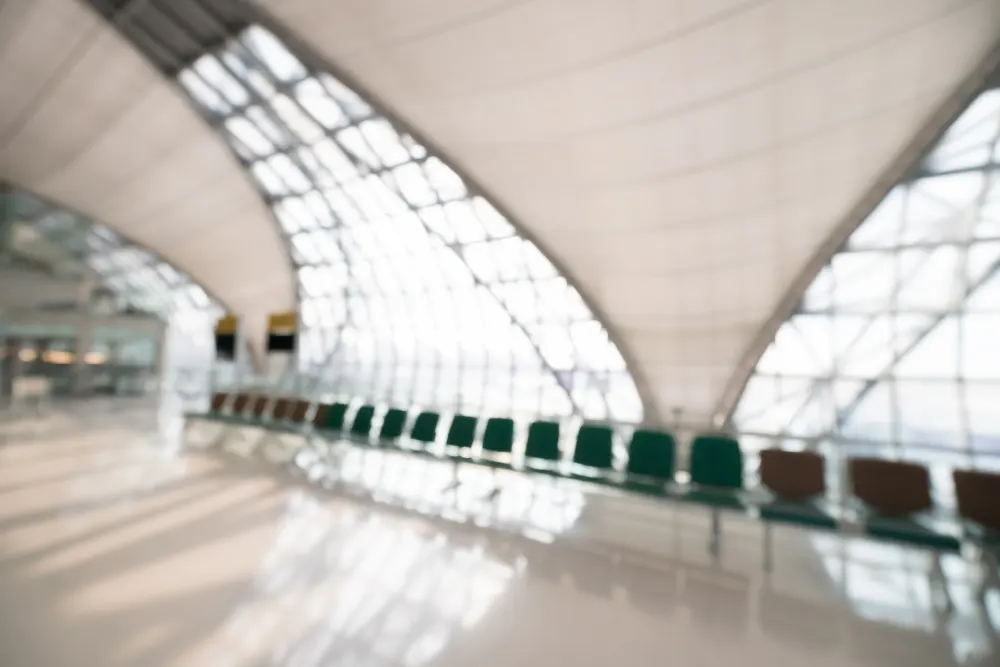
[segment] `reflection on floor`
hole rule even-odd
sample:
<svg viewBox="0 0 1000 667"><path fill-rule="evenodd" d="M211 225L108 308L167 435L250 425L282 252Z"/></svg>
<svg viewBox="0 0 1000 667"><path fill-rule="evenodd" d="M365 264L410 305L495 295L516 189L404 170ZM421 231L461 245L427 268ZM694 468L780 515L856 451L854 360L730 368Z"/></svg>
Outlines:
<svg viewBox="0 0 1000 667"><path fill-rule="evenodd" d="M954 611L935 611L930 598L922 556L864 542L848 544L782 530L776 545L778 568L769 579L761 575L757 532L752 522L727 521L724 559L713 564L705 553L705 518L696 512L647 507L612 498L593 499L572 488L504 490L497 508L478 508L474 498L443 498L440 493L449 471L422 470L413 460L341 460L336 476L363 480L371 466L383 465L377 503L358 492L361 482L338 481L332 491L273 465L220 450L187 451L156 427L156 414L138 409L102 416L89 410L0 424L0 664L4 667L78 667L453 666L598 665L889 666L1000 665L1000 599L976 602L961 562L948 562Z"/></svg>

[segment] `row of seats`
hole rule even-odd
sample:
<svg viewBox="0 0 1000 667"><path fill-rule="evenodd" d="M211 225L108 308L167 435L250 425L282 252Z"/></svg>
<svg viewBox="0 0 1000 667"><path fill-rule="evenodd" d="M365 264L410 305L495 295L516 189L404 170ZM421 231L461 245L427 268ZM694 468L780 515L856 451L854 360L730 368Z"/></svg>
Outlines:
<svg viewBox="0 0 1000 667"><path fill-rule="evenodd" d="M954 476L958 509L967 530L959 531L953 523L943 528L925 520L933 507L930 477L926 468L914 463L871 458L850 458L848 470L855 516L845 517L824 502L827 495L825 459L817 453L770 449L760 452L760 489L745 489L743 454L737 441L729 436L706 434L695 437L690 447L689 484L676 484L676 442L670 433L639 428L631 435L625 467L618 471L613 464L614 431L606 425L586 424L579 428L572 456L566 461L561 446L561 425L552 421L535 421L528 426L525 445L519 457L514 456L515 426L513 419L497 417L487 419L477 453L472 451L477 439L478 418L466 415L453 416L444 438L443 449L437 445L440 414L426 410L417 415L403 443L408 412L394 407L385 412L376 432L376 406L362 405L347 425L349 407L346 403L316 404L307 401L263 396L216 394L212 400L210 418L261 424L273 428L348 439L359 445L396 446L411 453L467 463L575 479L657 497L696 503L712 508L714 530L719 509L750 511L768 523L794 524L816 529L839 530L847 519L869 536L929 548L939 552L958 552L964 532L988 547L1000 548L1000 475L980 471L956 470Z"/></svg>

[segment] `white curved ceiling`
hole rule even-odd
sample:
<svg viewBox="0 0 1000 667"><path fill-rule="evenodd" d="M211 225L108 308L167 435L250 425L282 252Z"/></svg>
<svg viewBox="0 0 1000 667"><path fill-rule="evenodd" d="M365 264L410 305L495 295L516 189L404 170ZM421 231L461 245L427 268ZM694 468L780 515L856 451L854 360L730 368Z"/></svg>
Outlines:
<svg viewBox="0 0 1000 667"><path fill-rule="evenodd" d="M295 309L295 283L287 252L262 198L215 131L193 110L184 96L102 18L78 0L10 0L0 3L0 181L9 181L108 225L135 243L152 250L200 284L230 310L244 316L248 332L256 343L263 336L267 313Z"/></svg>
<svg viewBox="0 0 1000 667"><path fill-rule="evenodd" d="M269 0L257 4L419 131L507 208L573 276L618 332L663 419L681 407L686 419L707 419L746 350L810 259L963 81L987 57L1000 35L1000 2L989 0L433 0L415 3L392 0Z"/></svg>

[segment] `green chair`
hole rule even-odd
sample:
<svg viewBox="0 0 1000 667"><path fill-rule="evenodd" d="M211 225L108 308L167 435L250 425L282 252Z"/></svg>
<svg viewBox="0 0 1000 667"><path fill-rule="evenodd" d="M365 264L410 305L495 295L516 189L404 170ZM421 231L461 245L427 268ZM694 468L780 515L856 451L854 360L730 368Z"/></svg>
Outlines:
<svg viewBox="0 0 1000 667"><path fill-rule="evenodd" d="M573 457L573 463L577 466L582 466L591 470L586 473L574 473L573 476L586 480L599 480L606 479L607 473L611 472L613 467L613 432L608 426L584 424L578 431Z"/></svg>
<svg viewBox="0 0 1000 667"><path fill-rule="evenodd" d="M333 404L322 404L317 410L314 420L314 425L316 430L329 433L339 433L343 428L348 408L347 404L338 402Z"/></svg>
<svg viewBox="0 0 1000 667"><path fill-rule="evenodd" d="M773 565L772 524L777 523L795 525L811 529L838 530L838 521L822 501L826 488L825 461L822 456L814 452L767 449L760 452L759 472L761 484L771 496L758 506L760 517L764 524L763 539L763 559L765 569L771 570Z"/></svg>
<svg viewBox="0 0 1000 667"><path fill-rule="evenodd" d="M487 420L482 442L483 457L478 460L480 464L496 468L507 468L511 466L510 458L512 454L515 432L515 427L512 419L495 417ZM499 460L495 455L503 455L508 460Z"/></svg>
<svg viewBox="0 0 1000 667"><path fill-rule="evenodd" d="M358 442L368 442L371 435L375 412L375 406L370 404L365 404L358 409L354 417L350 430L351 440Z"/></svg>
<svg viewBox="0 0 1000 667"><path fill-rule="evenodd" d="M743 456L737 441L731 437L719 435L700 435L693 439L690 456L690 478L691 488L681 495L686 500L721 508L742 509L744 505L741 495L743 488Z"/></svg>
<svg viewBox="0 0 1000 667"><path fill-rule="evenodd" d="M738 442L731 437L720 435L699 435L692 441L690 467L690 488L679 493L678 497L684 500L708 506L711 512L711 528L709 551L714 556L718 556L721 540L721 523L720 510L725 509L745 510L745 505L742 497L743 483L743 457Z"/></svg>
<svg viewBox="0 0 1000 667"><path fill-rule="evenodd" d="M459 414L454 416L448 430L445 446L457 448L461 451L466 451L473 446L475 438L477 424L477 420L475 417Z"/></svg>
<svg viewBox="0 0 1000 667"><path fill-rule="evenodd" d="M624 486L629 490L650 495L662 496L665 492L666 486L674 482L676 442L671 434L655 430L639 429L634 432L630 441Z"/></svg>
<svg viewBox="0 0 1000 667"><path fill-rule="evenodd" d="M527 442L525 449L524 463L526 468L547 472L554 472L554 464L558 463L561 457L561 453L559 448L560 430L559 423L539 420L529 426Z"/></svg>
<svg viewBox="0 0 1000 667"><path fill-rule="evenodd" d="M380 429L379 435L379 439L383 441L390 442L398 440L403 434L408 413L404 410L396 408L391 408L384 415Z"/></svg>
<svg viewBox="0 0 1000 667"><path fill-rule="evenodd" d="M445 442L446 453L450 454L450 458L453 464L453 481L440 492L445 493L456 492L460 485L459 468L460 464L467 459L469 450L474 443L477 424L477 418L465 415L457 414L453 418L449 427Z"/></svg>
<svg viewBox="0 0 1000 667"><path fill-rule="evenodd" d="M410 437L412 441L422 443L425 450L427 445L434 443L437 438L437 430L440 417L438 413L426 411L418 415L411 430Z"/></svg>

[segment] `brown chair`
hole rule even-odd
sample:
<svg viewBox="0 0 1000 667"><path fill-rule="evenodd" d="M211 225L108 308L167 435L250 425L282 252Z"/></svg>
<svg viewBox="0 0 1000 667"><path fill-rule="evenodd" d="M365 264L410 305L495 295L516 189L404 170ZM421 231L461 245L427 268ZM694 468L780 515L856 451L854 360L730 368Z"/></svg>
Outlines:
<svg viewBox="0 0 1000 667"><path fill-rule="evenodd" d="M849 463L852 491L854 495L870 508L885 516L892 517L904 517L929 510L933 505L931 494L930 477L927 469L920 464L873 458L851 458Z"/></svg>
<svg viewBox="0 0 1000 667"><path fill-rule="evenodd" d="M781 523L816 529L837 530L838 520L816 501L826 492L825 462L822 456L813 452L796 452L777 449L766 449L761 452L759 472L761 484L775 496L775 501L759 505L760 517L764 523L763 544L764 567L768 570L772 569L773 557L771 523Z"/></svg>
<svg viewBox="0 0 1000 667"><path fill-rule="evenodd" d="M271 413L271 419L275 421L282 421L286 419L290 416L292 405L292 400L285 398L278 398L275 403Z"/></svg>
<svg viewBox="0 0 1000 667"><path fill-rule="evenodd" d="M324 403L318 405L312 422L314 427L321 428L325 425L328 414L332 406L329 404Z"/></svg>
<svg viewBox="0 0 1000 667"><path fill-rule="evenodd" d="M853 493L870 511L864 518L864 532L869 537L931 549L938 555L944 552L959 552L961 545L958 537L949 530L943 530L919 515L933 508L929 471L924 466L913 463L870 458L856 458L849 461L849 468ZM934 573L937 578L944 580L939 558L934 558ZM950 600L945 587L945 597Z"/></svg>
<svg viewBox="0 0 1000 667"><path fill-rule="evenodd" d="M242 393L237 395L234 401L232 413L237 416L241 415L246 409L251 399L250 395Z"/></svg>
<svg viewBox="0 0 1000 667"><path fill-rule="evenodd" d="M292 422L298 424L304 423L306 416L311 405L311 402L306 400L298 400L291 409L288 419Z"/></svg>
<svg viewBox="0 0 1000 667"><path fill-rule="evenodd" d="M826 492L825 462L822 456L813 452L798 452L775 449L765 449L760 454L760 464L759 471L761 483L781 501L800 502L809 500Z"/></svg>
<svg viewBox="0 0 1000 667"><path fill-rule="evenodd" d="M867 537L930 550L932 554L930 585L940 593L948 610L953 606L941 560L941 553L959 553L962 545L957 535L949 530L944 530L920 515L933 507L930 476L926 467L913 463L871 458L851 458L848 463L853 494L870 510L863 518L863 531Z"/></svg>
<svg viewBox="0 0 1000 667"><path fill-rule="evenodd" d="M254 401L251 410L251 416L255 418L259 418L263 415L270 400L267 396L260 395Z"/></svg>
<svg viewBox="0 0 1000 667"><path fill-rule="evenodd" d="M982 471L955 469L953 475L959 514L964 518L978 524L986 529L1000 533L1000 474Z"/></svg>
<svg viewBox="0 0 1000 667"><path fill-rule="evenodd" d="M211 412L221 412L229 396L227 393L219 392L213 395L211 400L210 409Z"/></svg>
<svg viewBox="0 0 1000 667"><path fill-rule="evenodd" d="M985 576L980 580L979 595L984 596L989 588L1000 590L1000 528L1000 474L982 471L968 470L953 470L953 476L959 513L962 518L974 524L971 530L967 530L967 535L980 545Z"/></svg>

